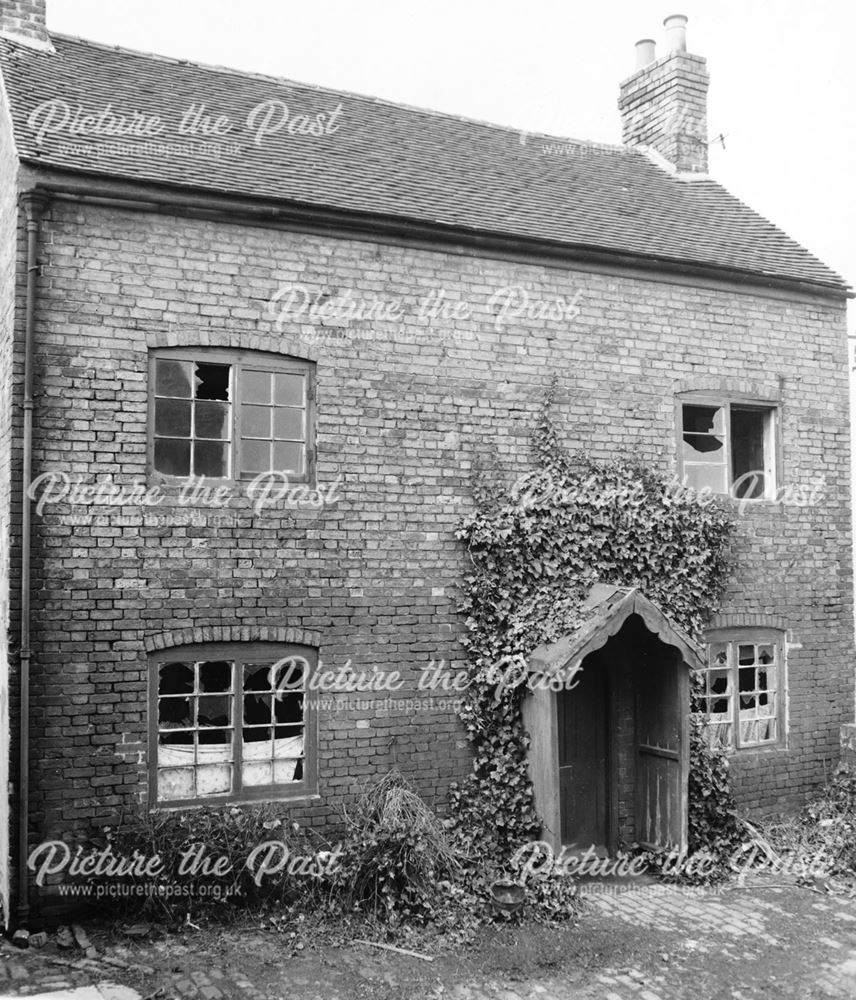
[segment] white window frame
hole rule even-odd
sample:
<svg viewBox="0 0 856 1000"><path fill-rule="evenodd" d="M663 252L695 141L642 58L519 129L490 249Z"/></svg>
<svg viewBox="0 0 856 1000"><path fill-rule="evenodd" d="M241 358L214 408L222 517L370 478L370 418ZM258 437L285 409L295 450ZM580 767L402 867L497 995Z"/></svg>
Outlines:
<svg viewBox="0 0 856 1000"><path fill-rule="evenodd" d="M228 475L223 477L204 477L208 482L222 484L245 483L255 478L256 472L241 472L241 449L252 437L244 433L243 409L245 404L240 395L238 371L294 375L303 376L305 385L302 452L302 473L288 472L288 482L313 485L315 481L315 362L267 352L190 346L151 349L149 357L149 396L147 442L149 482L180 485L201 477L190 476L175 476L158 471L155 467L155 443L159 436L155 432L155 410L159 396L156 391L156 367L159 360L228 365L230 369L229 403L230 417L228 435ZM261 472L284 471L273 468Z"/></svg>
<svg viewBox="0 0 856 1000"><path fill-rule="evenodd" d="M778 629L764 628L712 630L707 636L707 665L704 672L701 711L707 722L710 742L712 746L723 746L732 751L755 751L785 747L787 738L787 674L785 634ZM756 688L741 690L740 670L754 669L756 675ZM760 665L773 673L772 681L760 689L757 685L757 672ZM712 689L712 673L727 673L727 687L725 691ZM759 649L772 646L774 657L771 664L759 663ZM740 648L754 647L753 664L740 664ZM759 707L761 695L773 702L773 713L761 712ZM715 702L728 702L727 712L715 714L710 711ZM757 738L765 723L769 723L764 738ZM727 658L725 664L719 662L724 646ZM741 705L741 701L755 699L755 705ZM753 722L756 737L749 735Z"/></svg>
<svg viewBox="0 0 856 1000"><path fill-rule="evenodd" d="M722 469L726 479L726 489L712 491L718 495L727 496L742 503L759 503L775 501L778 494L781 477L779 430L779 407L777 402L731 396L726 397L704 393L683 393L676 399L677 457L679 479L692 489L700 489L701 485L690 481L688 469L705 467ZM764 468L758 471L764 473L764 495L757 497L738 496L734 488L744 477L735 480L733 467L732 414L733 409L763 413L765 418L763 436ZM684 457L684 406L715 408L722 411L723 417L722 435L724 444L721 462L687 461Z"/></svg>

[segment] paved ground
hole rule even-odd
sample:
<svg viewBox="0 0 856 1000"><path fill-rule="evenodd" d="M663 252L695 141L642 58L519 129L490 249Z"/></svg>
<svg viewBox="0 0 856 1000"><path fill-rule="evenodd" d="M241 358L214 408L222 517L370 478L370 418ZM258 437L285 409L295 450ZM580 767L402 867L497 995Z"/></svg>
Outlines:
<svg viewBox="0 0 856 1000"><path fill-rule="evenodd" d="M817 1000L856 997L856 896L822 894L794 886L778 887L768 881L762 889L733 887L716 893L651 886L606 894L586 889L586 908L577 925L558 929L501 927L486 931L472 950L443 952L426 941L422 949L436 958L431 963L362 946L311 949L290 956L281 937L271 932L226 930L123 945L90 931L99 954L95 960L58 952L54 947L13 953L9 945L0 954L0 997L39 996L50 990L98 986L100 993L58 993L76 1000L281 1000L601 1000Z"/></svg>

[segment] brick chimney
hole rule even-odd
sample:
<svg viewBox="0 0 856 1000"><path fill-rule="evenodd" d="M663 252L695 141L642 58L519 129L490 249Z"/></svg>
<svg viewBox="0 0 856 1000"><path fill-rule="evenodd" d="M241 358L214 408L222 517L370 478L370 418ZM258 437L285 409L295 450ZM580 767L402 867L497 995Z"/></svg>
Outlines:
<svg viewBox="0 0 856 1000"><path fill-rule="evenodd" d="M621 83L619 104L622 126L622 140L627 146L651 148L672 164L678 172L706 174L708 167L707 94L709 79L705 59L686 52L686 16L674 15L665 19L667 54L656 60L655 41L646 38L636 44L637 65L634 74Z"/></svg>
<svg viewBox="0 0 856 1000"><path fill-rule="evenodd" d="M46 0L0 0L0 34L19 43L53 52L53 46L46 28Z"/></svg>

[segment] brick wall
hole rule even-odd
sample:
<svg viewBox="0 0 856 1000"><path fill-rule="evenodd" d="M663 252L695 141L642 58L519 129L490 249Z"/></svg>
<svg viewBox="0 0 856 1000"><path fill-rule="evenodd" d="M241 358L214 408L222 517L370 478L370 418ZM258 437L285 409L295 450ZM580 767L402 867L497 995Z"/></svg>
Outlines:
<svg viewBox="0 0 856 1000"><path fill-rule="evenodd" d="M790 731L787 749L742 754L734 766L741 804L765 807L796 800L819 782L853 704L847 382L843 307L825 301L521 263L209 222L54 204L44 224L38 329L35 475L51 470L126 483L146 478L147 353L153 346L209 344L280 352L317 361L317 479L321 487L341 477L338 502L316 510L275 508L256 516L244 497L213 513L168 503L148 512L128 504L121 512L52 505L37 519L34 542L33 838L109 822L125 804L146 798L147 649L189 634L260 639L278 627L317 637L325 664L400 670L409 684L393 698L425 697L414 684L431 660L463 664L453 592L466 562L453 529L471 506L469 476L475 461L510 479L529 467L528 434L551 373L560 377L559 410L568 444L606 458L625 451L667 472L675 469L674 394L687 388L750 384L781 397L784 481L805 484L826 476L825 501L817 509L762 507L739 517L739 561L725 613L782 617L789 630ZM469 758L457 719L448 708L398 705L326 711L319 720L319 799L295 808L295 816L317 825L331 822L362 780L397 764L442 806L449 780L466 772ZM267 304L277 291L296 282L314 293L398 302L401 316L385 320L276 321ZM496 290L522 285L533 303L576 301L580 315L497 323ZM464 303L470 317L419 319L420 306L440 289L449 304Z"/></svg>

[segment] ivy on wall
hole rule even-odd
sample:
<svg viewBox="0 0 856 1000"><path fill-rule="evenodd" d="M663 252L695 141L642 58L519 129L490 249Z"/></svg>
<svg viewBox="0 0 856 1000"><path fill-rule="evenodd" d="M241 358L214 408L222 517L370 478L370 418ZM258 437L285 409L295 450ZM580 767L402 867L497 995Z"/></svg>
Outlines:
<svg viewBox="0 0 856 1000"><path fill-rule="evenodd" d="M471 567L464 577L462 603L471 682L461 712L475 755L473 771L466 781L452 787L452 812L456 826L505 858L521 844L539 835L526 761L528 741L522 721L526 658L539 645L573 631L584 620L581 603L593 582L637 587L696 641L722 597L729 571L733 522L726 506L678 488L664 476L631 461L598 462L580 453L571 453L562 445L553 414L555 378L546 396L532 438L536 469L503 490L478 479L474 485L476 511L457 531L467 548ZM733 812L727 784L710 801L691 803L691 826L703 832L705 810Z"/></svg>

